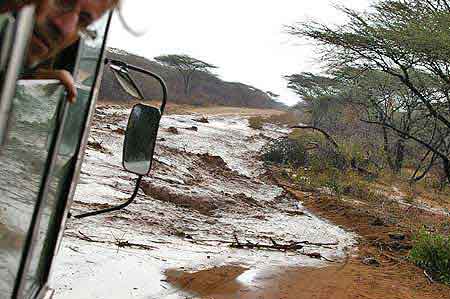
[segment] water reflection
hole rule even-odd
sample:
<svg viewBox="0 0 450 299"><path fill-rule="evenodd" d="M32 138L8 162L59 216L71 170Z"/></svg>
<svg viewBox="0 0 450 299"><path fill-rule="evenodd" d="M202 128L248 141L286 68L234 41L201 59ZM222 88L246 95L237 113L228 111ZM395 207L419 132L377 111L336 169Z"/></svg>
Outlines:
<svg viewBox="0 0 450 299"><path fill-rule="evenodd" d="M45 88L42 81L25 81L19 83L13 106L14 110L5 144L0 154L0 262L0 298L10 298L22 256L28 231L44 174L44 168L48 157L49 145L52 138L52 130L56 117L58 104L63 92L62 88L55 82L45 81Z"/></svg>
<svg viewBox="0 0 450 299"><path fill-rule="evenodd" d="M151 167L151 162L161 115L158 109L156 108L140 104L137 104L132 111L128 123L125 140L124 151L124 168L131 172L142 175L147 175Z"/></svg>

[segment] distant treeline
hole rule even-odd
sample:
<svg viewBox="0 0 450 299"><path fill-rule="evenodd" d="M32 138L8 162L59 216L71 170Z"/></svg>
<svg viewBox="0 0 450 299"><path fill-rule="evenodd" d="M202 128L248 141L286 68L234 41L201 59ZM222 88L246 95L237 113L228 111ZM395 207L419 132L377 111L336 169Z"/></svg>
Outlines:
<svg viewBox="0 0 450 299"><path fill-rule="evenodd" d="M169 92L169 101L175 103L182 104L203 105L218 105L240 107L265 108L284 108L284 105L272 99L270 95L263 91L251 86L242 83L234 82L226 82L211 73L203 72L198 72L192 82L191 93L189 97L185 96L183 80L179 73L173 68L161 64L155 61L116 49L108 49L106 53L107 58L120 60L129 64L135 65L153 72L161 76L167 84ZM133 99L122 90L122 89L109 68L105 68L99 97L99 101L122 102L126 102ZM142 90L146 99L161 99L161 92L155 80L150 77L133 73L136 83Z"/></svg>

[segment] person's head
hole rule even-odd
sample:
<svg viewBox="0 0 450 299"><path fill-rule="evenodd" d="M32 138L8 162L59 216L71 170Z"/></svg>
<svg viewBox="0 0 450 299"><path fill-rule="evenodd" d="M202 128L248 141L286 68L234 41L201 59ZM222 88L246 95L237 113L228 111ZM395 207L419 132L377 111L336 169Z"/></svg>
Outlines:
<svg viewBox="0 0 450 299"><path fill-rule="evenodd" d="M36 17L36 23L30 43L30 48L27 57L27 64L31 66L39 63L53 57L61 51L75 42L79 39L79 33L85 30L91 24L96 21L106 12L117 4L119 0L41 0L33 2L37 2Z"/></svg>

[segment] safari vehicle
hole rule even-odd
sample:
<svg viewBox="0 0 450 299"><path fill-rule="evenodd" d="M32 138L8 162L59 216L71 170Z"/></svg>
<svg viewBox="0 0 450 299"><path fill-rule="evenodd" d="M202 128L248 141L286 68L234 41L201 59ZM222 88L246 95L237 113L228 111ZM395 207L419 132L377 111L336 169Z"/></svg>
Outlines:
<svg viewBox="0 0 450 299"><path fill-rule="evenodd" d="M0 15L0 136L1 140L0 149L0 298L52 298L53 291L48 283L66 222L76 186L88 137L90 124L94 114L103 68L110 67L122 87L137 99L144 99L143 95L132 79L132 72L139 72L155 78L162 88L161 107L155 107L139 104L135 105L131 112L125 136L123 156L123 168L138 176L134 194L129 200L116 207L72 217L82 218L123 208L132 202L137 193L142 176L149 174L159 121L164 110L167 93L164 83L158 76L140 68L117 61L104 61L105 43L111 23L112 11L92 26L95 33L93 38L81 38L79 42L55 59L56 63L61 63L72 72L78 91L78 98L72 105L66 101L64 88L55 80L18 80L28 39L33 28L34 7L26 7L14 16Z"/></svg>

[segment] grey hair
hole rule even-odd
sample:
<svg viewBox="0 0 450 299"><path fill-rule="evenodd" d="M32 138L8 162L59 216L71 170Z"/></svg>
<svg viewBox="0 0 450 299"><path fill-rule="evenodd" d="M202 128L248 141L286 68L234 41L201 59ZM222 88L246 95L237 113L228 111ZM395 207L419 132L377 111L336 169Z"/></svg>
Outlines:
<svg viewBox="0 0 450 299"><path fill-rule="evenodd" d="M118 12L118 15L119 19L123 26L128 32L137 37L141 36L145 34L145 31L139 31L132 28L127 22L122 10L123 4L127 0L117 0L117 4L116 8Z"/></svg>

